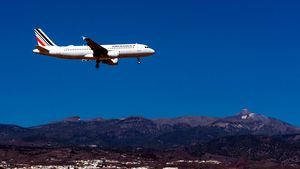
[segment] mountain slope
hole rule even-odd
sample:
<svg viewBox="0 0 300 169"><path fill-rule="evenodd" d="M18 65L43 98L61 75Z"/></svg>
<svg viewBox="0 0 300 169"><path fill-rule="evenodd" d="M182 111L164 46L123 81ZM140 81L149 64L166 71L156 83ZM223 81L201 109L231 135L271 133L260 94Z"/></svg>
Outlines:
<svg viewBox="0 0 300 169"><path fill-rule="evenodd" d="M242 111L235 116L228 117L220 119L216 121L211 124L213 126L224 128L224 130L231 132L244 130L245 131L246 131L250 134L274 135L287 134L299 133L300 132L299 128L298 128L287 123L273 118L267 117L266 116L254 113L251 112L246 109L243 109Z"/></svg>

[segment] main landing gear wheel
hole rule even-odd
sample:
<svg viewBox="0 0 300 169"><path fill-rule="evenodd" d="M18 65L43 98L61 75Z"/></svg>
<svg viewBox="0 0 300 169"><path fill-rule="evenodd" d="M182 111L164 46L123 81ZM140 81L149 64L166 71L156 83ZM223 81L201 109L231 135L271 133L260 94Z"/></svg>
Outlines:
<svg viewBox="0 0 300 169"><path fill-rule="evenodd" d="M96 60L96 68L98 69L100 66L100 60Z"/></svg>
<svg viewBox="0 0 300 169"><path fill-rule="evenodd" d="M137 58L137 64L141 64L141 59L139 58Z"/></svg>

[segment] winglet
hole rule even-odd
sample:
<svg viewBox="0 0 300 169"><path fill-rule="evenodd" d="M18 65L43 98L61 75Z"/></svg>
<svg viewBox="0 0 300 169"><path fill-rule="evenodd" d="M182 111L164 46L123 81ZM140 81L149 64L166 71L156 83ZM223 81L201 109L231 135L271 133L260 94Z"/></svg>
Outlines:
<svg viewBox="0 0 300 169"><path fill-rule="evenodd" d="M83 36L82 35L82 39L85 40L86 40L87 37Z"/></svg>

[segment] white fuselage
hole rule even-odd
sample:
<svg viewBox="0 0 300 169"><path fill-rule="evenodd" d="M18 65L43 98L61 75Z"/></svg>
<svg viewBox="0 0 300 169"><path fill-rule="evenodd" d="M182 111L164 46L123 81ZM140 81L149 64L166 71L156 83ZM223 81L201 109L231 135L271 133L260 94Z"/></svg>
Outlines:
<svg viewBox="0 0 300 169"><path fill-rule="evenodd" d="M116 58L136 57L137 58L148 56L149 56L155 53L155 51L147 46L148 45L138 44L116 44L112 45L100 45L108 51L107 56L103 57L104 56L95 56L95 55L92 49L88 46L72 46L74 45L66 46L43 46L47 50L34 49L33 52L36 53L60 58L71 59L79 59L94 60L99 59L104 60Z"/></svg>

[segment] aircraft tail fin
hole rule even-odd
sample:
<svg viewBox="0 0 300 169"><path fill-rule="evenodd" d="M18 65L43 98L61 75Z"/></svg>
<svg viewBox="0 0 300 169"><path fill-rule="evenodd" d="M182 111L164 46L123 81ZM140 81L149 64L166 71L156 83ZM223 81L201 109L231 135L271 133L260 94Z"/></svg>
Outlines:
<svg viewBox="0 0 300 169"><path fill-rule="evenodd" d="M37 28L34 29L36 39L38 44L38 46L58 46L41 30L43 29Z"/></svg>

